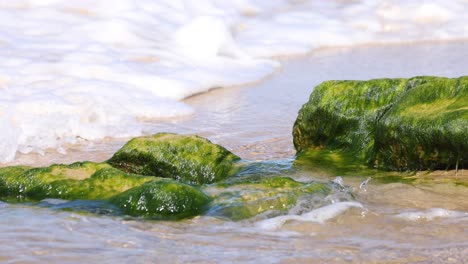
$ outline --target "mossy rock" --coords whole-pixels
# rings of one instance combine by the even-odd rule
[[[203,184],[212,183],[233,175],[237,170],[235,162],[241,159],[219,145],[213,144],[209,140],[196,136],[179,135],[166,133],[161,133],[155,135],[135,138],[131,140],[113,155],[113,156],[108,162],[113,166],[129,173],[133,173],[143,175],[153,175],[166,178],[172,178],[186,183],[195,184]]]
[[[130,189],[111,198],[110,202],[116,205],[125,213],[132,216],[144,217],[158,219],[178,219],[196,216],[202,213],[206,208],[210,200],[208,196],[198,189],[192,186],[175,181],[166,179],[167,180],[152,181],[145,183],[138,187]]]
[[[110,202],[129,215],[162,219],[177,219],[194,216],[202,212],[209,201],[208,196],[195,187],[179,182],[178,180],[196,184],[210,183],[227,177],[238,171],[235,163],[240,158],[225,149],[197,136],[183,136],[172,134],[159,134],[153,136],[136,138],[127,143],[124,147],[115,154],[108,163],[79,162],[68,165],[55,164],[45,168],[33,168],[20,166],[14,167],[0,168],[0,194],[2,199],[37,200],[52,198],[71,200],[97,201]],[[157,176],[161,176],[174,179],[166,179]]]
[[[284,212],[296,205],[299,198],[309,196],[324,196],[331,191],[326,184],[320,183],[304,183],[296,181],[288,177],[277,176],[271,177],[267,177],[256,175],[236,179],[227,183],[220,183],[213,187],[211,191],[215,193],[211,208],[209,214],[215,216],[224,217],[236,221],[249,218],[268,211]]]
[[[149,177],[129,174],[116,169],[105,163],[82,162],[78,162],[70,165],[55,164],[48,167],[40,168],[12,167],[0,168],[0,190],[3,196],[20,196],[34,199],[55,198],[66,199],[70,200],[79,199],[89,200],[96,199],[106,199],[122,192],[126,190],[140,185],[146,182],[154,179],[154,177]]]
[[[300,110],[293,129],[294,144],[299,157],[310,151],[321,150],[330,150],[353,156],[362,164],[375,168],[395,170],[419,170],[452,169],[468,166],[468,76],[454,79],[438,77],[415,77],[408,79],[379,79],[367,81],[327,81],[316,87],[312,93],[309,100]]]
[[[109,202],[121,209],[123,213],[133,216],[163,219],[178,219],[186,217],[191,217],[200,213],[209,201],[208,197],[202,192],[194,187],[172,180],[151,176],[145,176],[126,173],[110,166],[106,163],[79,162],[69,165],[52,165],[44,168],[14,167],[0,168],[0,194],[2,199],[16,199],[20,201],[26,200],[31,201],[52,198],[71,200],[80,200]]]
[[[451,169],[465,167],[468,163],[468,77],[463,77],[456,79],[426,77],[424,78],[414,78],[410,80],[410,86],[414,87],[407,92],[381,119],[377,124],[375,134],[375,155],[372,159],[376,165],[392,169],[413,169],[420,170]]]

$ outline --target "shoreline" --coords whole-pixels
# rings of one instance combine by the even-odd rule
[[[467,41],[450,41],[401,44],[379,44],[336,48],[338,47],[319,49],[297,57],[282,58],[280,68],[273,74],[251,84],[231,87],[216,87],[206,92],[187,97],[181,101],[195,109],[192,115],[169,119],[142,120],[144,135],[162,132],[171,132],[183,134],[198,134],[209,139],[215,143],[222,145],[245,159],[257,161],[291,158],[296,154],[292,142],[292,125],[302,104],[306,102],[314,86],[328,79],[347,79],[352,76],[356,79],[370,79],[378,77],[403,77],[419,75],[405,70],[415,71],[416,65],[423,70],[417,70],[431,75],[456,76],[464,73],[453,69],[466,67],[458,51],[468,53],[468,49],[463,46]],[[68,163],[81,160],[104,161],[130,139],[128,138],[107,138],[102,140],[67,146],[65,155],[49,149],[43,156],[38,154],[18,154],[13,162],[0,164],[0,167],[15,165],[45,166],[54,163]],[[392,66],[404,62],[392,57],[394,53],[403,53],[414,56],[408,63],[415,64],[397,69]],[[382,58],[390,64],[386,66],[375,58]],[[362,70],[353,68],[357,65],[364,66]],[[434,52],[428,56],[425,50],[430,50]],[[373,64],[377,64],[382,69],[375,68]],[[442,60],[448,55],[447,61]]]
[[[281,55],[269,57],[264,59],[271,59],[278,60],[281,64],[290,60],[300,60],[318,53],[333,51],[338,51],[342,50],[347,51],[351,49],[375,48],[394,47],[398,47],[428,45],[434,45],[455,44],[468,43],[468,38],[453,38],[455,39],[441,40],[432,39],[426,40],[412,40],[389,42],[382,43],[378,42],[373,42],[351,45],[338,45],[334,46],[318,47],[311,50],[307,52],[300,53],[296,53],[285,55]]]

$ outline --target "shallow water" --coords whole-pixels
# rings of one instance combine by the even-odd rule
[[[252,220],[232,222],[205,216],[177,222],[143,221],[115,216],[101,216],[93,214],[56,210],[25,205],[0,203],[0,261],[7,263],[65,263],[88,262],[121,263],[152,263],[156,262],[177,263],[228,263],[232,262],[255,263],[339,263],[347,262],[378,263],[463,263],[468,257],[468,188],[449,184],[423,184],[414,186],[400,183],[380,184],[372,180],[364,188],[359,188],[361,182],[368,178],[357,175],[343,179],[362,208],[354,207],[342,211],[332,210],[327,213],[318,213],[323,221],[303,220],[292,220],[272,230],[259,227],[259,223]],[[468,42],[454,42],[396,46],[374,46],[320,50],[305,57],[285,60],[282,72],[253,86],[219,89],[184,100],[195,109],[195,114],[188,118],[175,120],[146,122],[144,128],[147,133],[166,131],[184,133],[197,133],[225,146],[245,159],[267,161],[285,166],[286,170],[281,172],[302,181],[314,180],[328,182],[338,175],[328,176],[308,169],[288,170],[294,155],[291,133],[292,126],[301,105],[306,101],[313,87],[326,79],[364,79],[386,77],[408,77],[418,75],[437,75],[453,77],[464,75],[468,65]],[[36,165],[81,160],[105,160],[123,144],[123,140],[97,142],[91,147],[76,147],[65,156],[54,153],[20,156],[15,164],[32,164]],[[467,172],[463,169],[458,177],[466,177]],[[328,198],[340,200],[338,196]]]

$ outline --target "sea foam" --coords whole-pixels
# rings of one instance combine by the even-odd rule
[[[291,221],[300,221],[322,223],[339,215],[343,213],[349,209],[353,207],[359,208],[363,208],[362,204],[358,202],[338,202],[336,203],[330,204],[313,210],[307,213],[300,215],[285,215],[272,218],[260,221],[255,224],[258,228],[265,230],[275,230],[281,228],[286,222]]]
[[[468,220],[468,212],[457,211],[440,208],[429,208],[431,209],[423,210],[419,210],[404,212],[398,214],[394,217],[400,218],[406,220],[413,221],[424,220],[429,221],[440,218],[463,218],[467,220]]]
[[[396,43],[410,41],[463,39],[468,37],[468,24],[465,18],[468,1],[433,1],[429,3],[418,1],[295,1],[277,0],[273,1],[245,0],[226,1],[206,0],[195,1],[169,0],[118,0],[114,1],[94,0],[18,0],[0,2],[0,153],[0,163],[13,160],[17,152],[26,153],[32,152],[43,153],[47,148],[65,152],[66,145],[111,137],[128,137],[143,134],[141,119],[169,118],[192,114],[194,110],[182,102],[184,98],[217,87],[225,87],[253,82],[273,73],[281,64],[273,56],[303,53],[319,47],[358,45],[368,43]]]

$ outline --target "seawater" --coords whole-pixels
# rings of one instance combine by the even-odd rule
[[[314,86],[328,79],[360,79],[430,75],[453,77],[467,75],[468,42],[454,40],[466,38],[466,1],[191,1],[65,1],[49,0],[45,1],[5,1],[0,3],[0,139],[0,158],[4,166],[15,164],[43,165],[81,160],[105,161],[131,136],[164,131],[199,134],[225,146],[245,159],[269,162],[287,168],[294,157],[291,128],[300,106],[306,101]],[[233,222],[205,215],[177,222],[147,221],[108,214],[84,213],[79,210],[63,210],[67,201],[53,200],[42,201],[46,206],[0,202],[0,263],[231,263],[412,263],[462,263],[468,258],[468,195],[466,187],[446,183],[411,185],[399,183],[379,184],[371,179],[364,188],[359,187],[368,177],[343,178],[343,184],[355,198],[340,202],[340,195],[320,200],[326,207],[294,209],[285,218],[255,219]],[[335,178],[312,171],[299,170],[285,174],[298,180],[330,182]],[[294,60],[276,57],[311,52]],[[467,175],[464,167],[456,177],[466,180]],[[78,200],[78,206],[91,206]],[[229,89],[209,89],[229,86]]]
[[[49,200],[41,202],[50,206],[41,207],[26,204],[0,203],[0,261],[7,263],[95,263],[353,263],[463,263],[468,255],[468,188],[447,183],[411,185],[399,183],[380,184],[372,178],[365,187],[360,184],[369,177],[355,176],[341,179],[346,192],[335,192],[312,205],[300,203],[283,218],[257,218],[234,222],[206,215],[175,222],[141,220],[112,215],[101,215],[74,210],[60,210],[67,201]],[[258,160],[266,166],[257,170],[292,177],[301,181],[331,182],[336,178],[305,169],[290,170],[293,156],[291,129],[299,108],[307,99],[314,86],[326,79],[365,79],[383,77],[407,77],[417,75],[438,75],[452,77],[463,75],[467,65],[468,50],[466,42],[412,44],[328,49],[317,51],[305,57],[284,61],[282,71],[263,82],[250,86],[214,90],[182,101],[196,111],[191,118],[144,123],[145,130],[187,133],[198,133],[226,146],[245,159]],[[29,160],[33,155],[21,155],[16,162],[34,165],[90,159],[105,160],[124,142],[112,142],[107,145],[96,145],[94,149],[75,153],[40,156]],[[468,176],[465,167],[456,177],[466,180]],[[77,208],[89,206],[84,201]]]
[[[305,53],[319,48],[338,46],[352,46],[375,43],[384,44],[420,41],[464,39],[468,37],[467,19],[468,3],[461,0],[409,1],[397,0],[375,1],[291,1],[281,0],[269,1],[251,0],[219,1],[215,0],[185,1],[118,0],[112,2],[101,0],[19,0],[0,2],[0,163],[14,160],[18,153],[37,153],[42,155],[51,150],[66,154],[72,145],[83,144],[107,138],[122,138],[140,135],[146,133],[141,121],[193,115],[195,110],[180,100],[213,88],[241,85],[257,81],[279,70],[282,63],[273,57]]]

